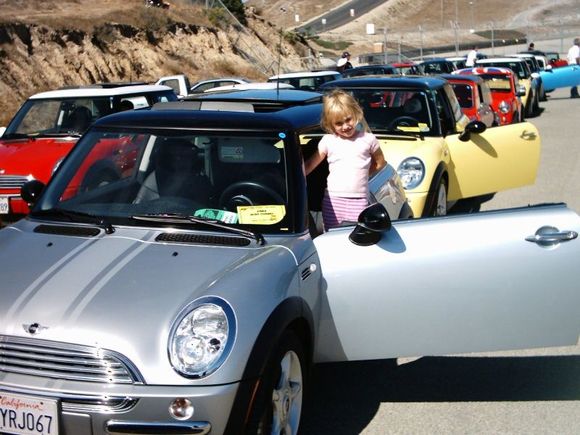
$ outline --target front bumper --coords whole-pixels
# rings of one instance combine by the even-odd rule
[[[5,382],[7,378],[31,378],[27,376],[8,374],[0,383],[0,396],[2,392],[38,398],[47,398],[59,400],[59,426],[61,435],[99,435],[136,433],[161,435],[166,434],[221,434],[225,431],[239,386],[239,383],[213,386],[161,386],[139,385],[100,387],[101,392],[97,394],[98,385],[89,385],[83,391],[70,389],[76,383],[47,381],[46,388],[30,388],[22,382],[16,383]],[[193,404],[193,414],[189,419],[182,421],[173,418],[169,410],[171,403],[178,398],[188,399]],[[32,378],[30,384],[36,381]]]

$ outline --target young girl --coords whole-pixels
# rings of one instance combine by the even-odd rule
[[[369,175],[385,166],[386,162],[376,137],[371,133],[365,121],[362,109],[352,95],[342,90],[333,90],[323,98],[323,109],[321,125],[324,131],[328,133],[322,138],[318,146],[318,151],[313,154],[305,164],[305,170],[307,175],[313,170],[327,157],[329,167],[329,173],[327,181],[327,189],[323,198],[322,211],[324,226],[326,230],[339,224],[343,221],[357,221],[359,213],[368,205],[368,185]]]

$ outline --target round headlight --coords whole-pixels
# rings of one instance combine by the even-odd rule
[[[397,171],[403,185],[404,189],[412,189],[418,186],[422,181],[424,177],[425,171],[424,165],[422,161],[415,157],[411,157],[402,161],[398,167]]]
[[[223,300],[216,298],[204,298],[191,304],[176,320],[171,331],[169,339],[169,354],[171,363],[174,369],[183,376],[198,378],[209,375],[219,368],[226,358],[233,345],[235,334],[235,320],[232,308]]]
[[[501,101],[498,107],[501,112],[505,114],[509,112],[510,108],[510,105],[505,101]]]

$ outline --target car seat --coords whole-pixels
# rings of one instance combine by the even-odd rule
[[[77,106],[69,117],[69,125],[68,130],[74,132],[82,134],[86,131],[92,122],[92,113],[90,109],[84,106]]]
[[[153,171],[146,177],[136,196],[134,203],[149,201],[165,197],[179,197],[206,203],[211,195],[211,185],[207,177],[202,174],[203,160],[199,158],[199,149],[189,141],[183,139],[169,138],[157,144],[156,153],[154,157],[155,166]]]

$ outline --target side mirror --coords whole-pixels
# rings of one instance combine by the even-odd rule
[[[553,66],[549,64],[545,66],[544,71],[548,71],[552,72],[554,71],[551,71],[553,67]]]
[[[45,184],[37,180],[31,180],[22,185],[21,190],[21,196],[24,201],[30,205],[34,205],[42,193],[45,187]]]
[[[483,133],[487,128],[486,124],[480,121],[475,120],[470,122],[466,125],[464,131],[459,135],[458,139],[464,142],[469,141],[472,133],[477,134]]]
[[[531,77],[535,79],[539,78],[540,76],[540,74],[536,72],[532,72],[534,73],[531,73]]]
[[[526,94],[526,90],[524,85],[518,85],[516,95],[519,96],[525,96]]]
[[[390,229],[392,225],[387,211],[381,203],[376,203],[369,206],[362,211],[358,218],[358,222],[355,228],[349,236],[350,241],[355,244],[361,246],[369,246],[377,243],[381,237],[381,233]]]

